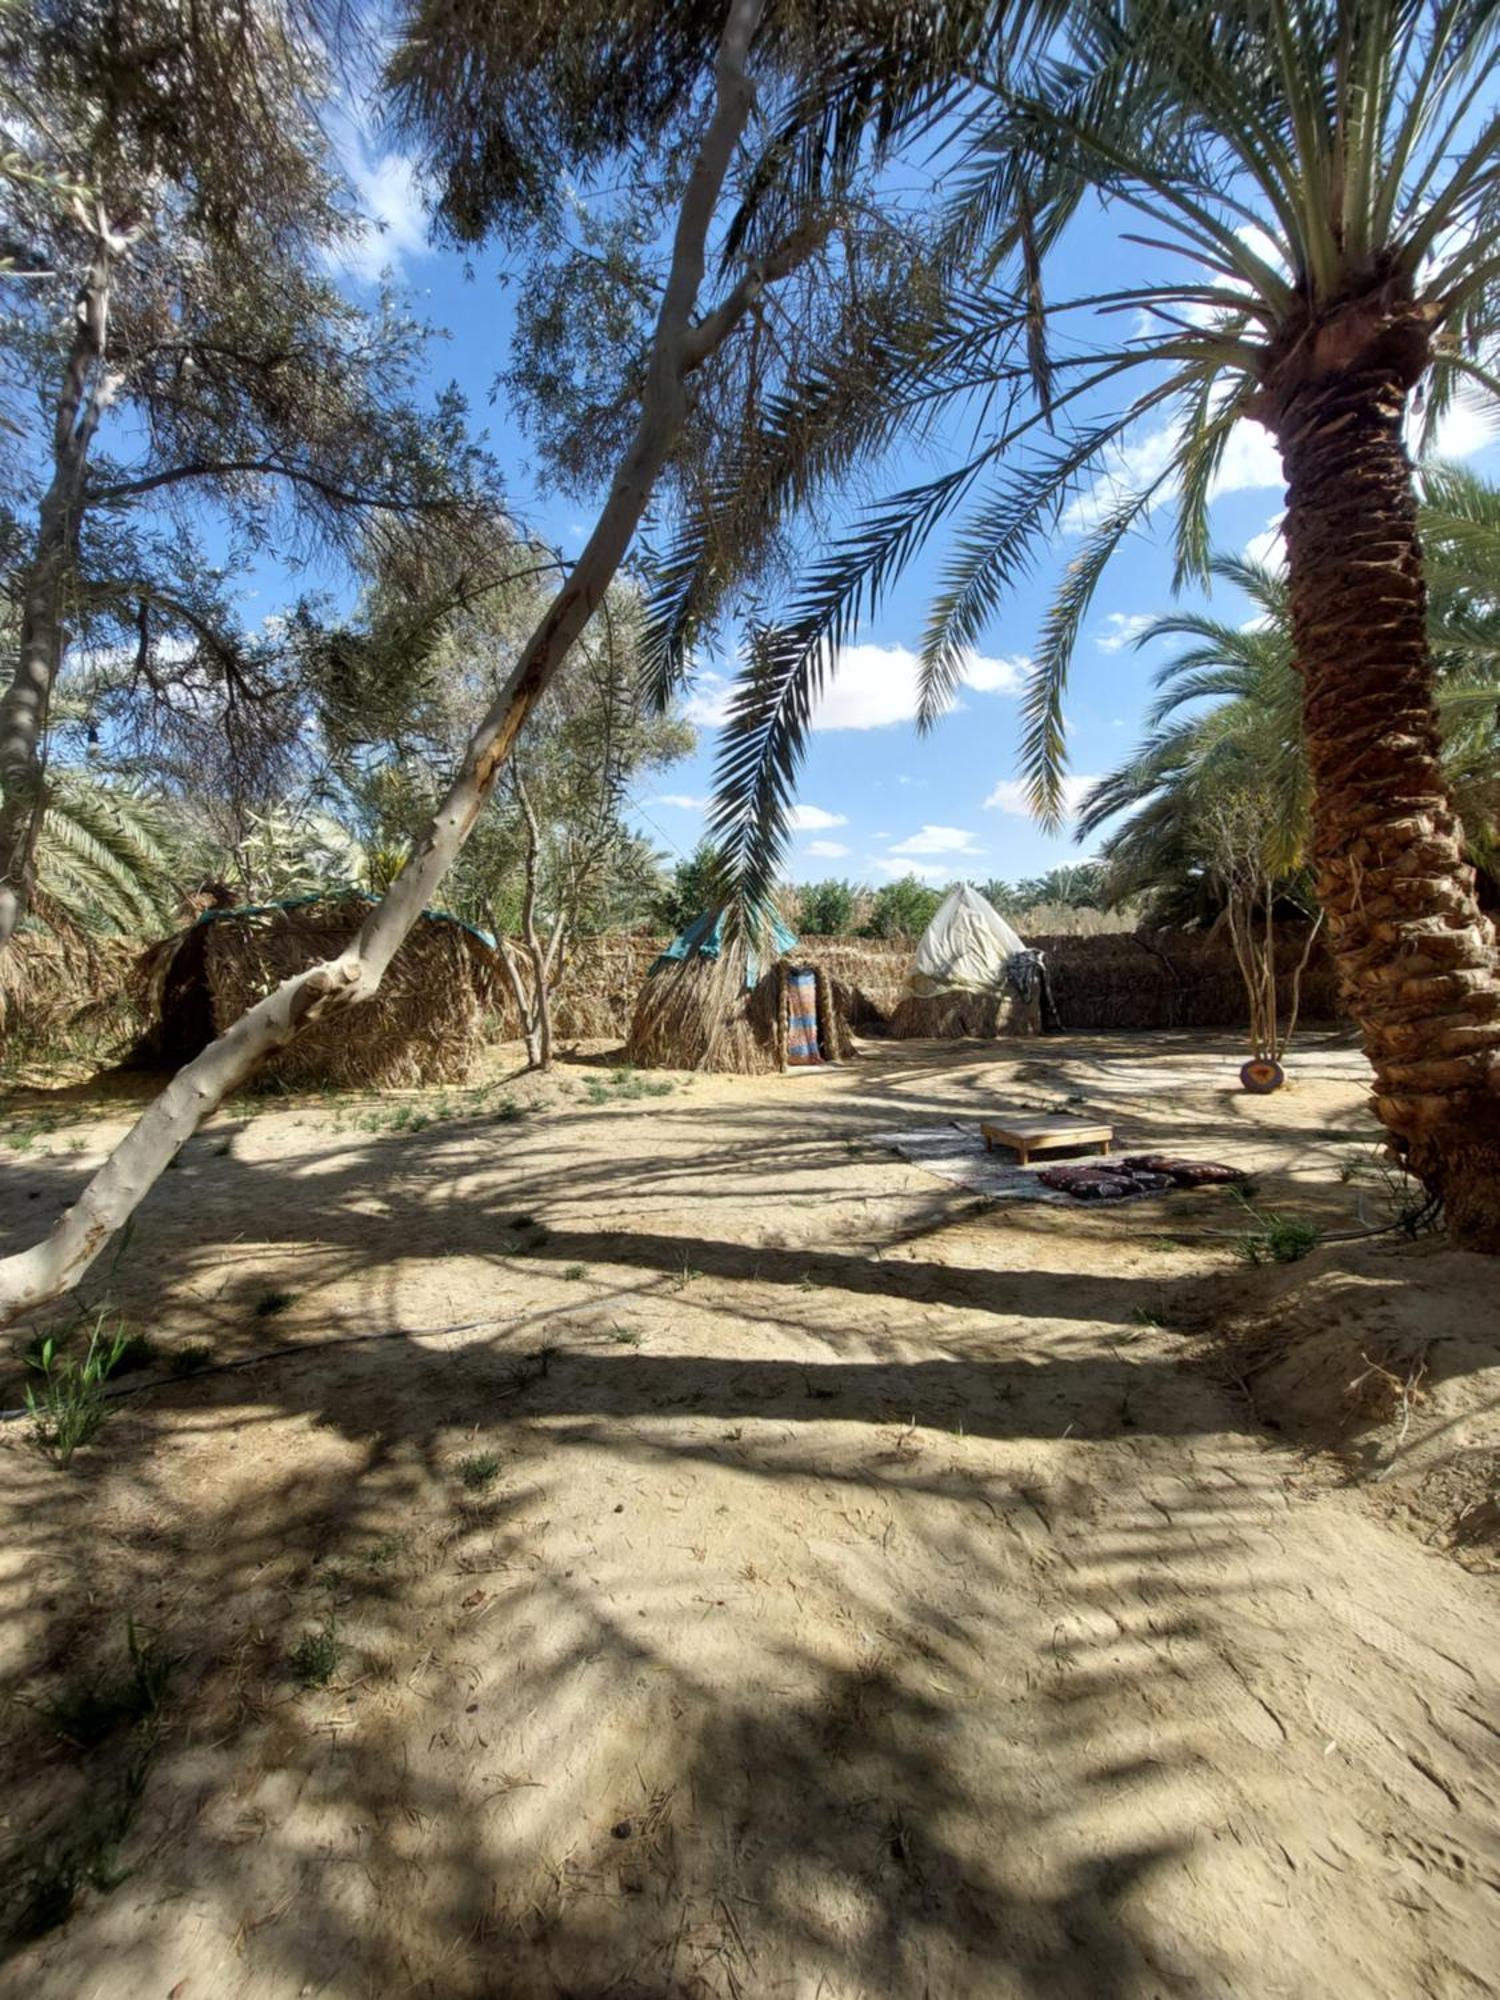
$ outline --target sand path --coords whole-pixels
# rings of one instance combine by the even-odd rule
[[[1118,1111],[1129,1143],[1173,1143],[1255,1164],[1271,1195],[1349,1219],[1335,1164],[1367,1124],[1349,1052],[1311,1043],[1298,1091],[1259,1104],[1225,1090],[1218,1049],[1184,1037],[1045,1045],[1019,1065],[982,1050],[905,1050],[817,1079],[696,1081],[664,1097],[592,1104],[584,1070],[548,1108],[512,1123],[459,1119],[412,1134],[361,1131],[355,1115],[295,1107],[204,1134],[148,1211],[114,1285],[131,1316],[233,1353],[400,1326],[408,1333],[164,1385],[130,1401],[89,1462],[64,1475],[6,1436],[5,1686],[34,1699],[49,1653],[115,1644],[127,1610],[182,1653],[166,1724],[123,1855],[129,1878],[8,1960],[0,1985],[27,1996],[558,1995],[1155,1999],[1493,1994],[1500,1948],[1500,1612],[1492,1587],[1387,1525],[1358,1493],[1269,1437],[1156,1320],[1225,1253],[1234,1218],[1217,1195],[1086,1216],[1037,1207],[980,1212],[958,1191],[870,1149],[870,1134],[1024,1094],[1077,1088]],[[21,1781],[6,1799],[9,1847],[81,1788],[12,1700]],[[89,1156],[55,1153],[7,1169],[3,1221],[19,1233],[63,1198]],[[326,1691],[290,1684],[285,1651],[331,1610],[342,1658]],[[271,1331],[252,1309],[270,1287],[296,1294]],[[459,1461],[493,1451],[493,1483],[466,1488]]]

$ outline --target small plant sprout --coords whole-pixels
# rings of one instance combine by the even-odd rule
[[[271,1289],[262,1294],[257,1300],[253,1309],[255,1318],[265,1318],[279,1316],[289,1310],[296,1302],[298,1294],[278,1289]]]
[[[492,1484],[499,1474],[501,1463],[498,1453],[490,1451],[470,1455],[459,1461],[457,1470],[463,1485],[473,1491],[482,1490]]]
[[[193,1374],[209,1366],[214,1352],[206,1343],[190,1343],[173,1352],[168,1362],[168,1371],[172,1376],[183,1377]]]
[[[574,1263],[565,1267],[561,1276],[566,1280],[574,1282],[584,1280],[587,1274],[585,1265]]]
[[[96,1317],[86,1354],[79,1361],[64,1353],[54,1337],[47,1334],[26,1360],[42,1379],[40,1391],[28,1383],[25,1402],[32,1419],[36,1444],[61,1465],[69,1463],[75,1451],[95,1436],[109,1413],[105,1386],[129,1343],[119,1324],[106,1331],[106,1315],[101,1311]]]
[[[1291,1216],[1269,1211],[1261,1213],[1245,1201],[1244,1205],[1253,1225],[1240,1240],[1243,1253],[1252,1264],[1295,1262],[1306,1256],[1319,1242],[1321,1233],[1317,1225],[1306,1218]]]
[[[344,1649],[338,1638],[335,1619],[331,1611],[320,1628],[304,1633],[288,1656],[288,1668],[292,1678],[302,1686],[309,1688],[326,1687],[334,1676]]]

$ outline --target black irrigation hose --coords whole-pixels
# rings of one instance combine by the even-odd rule
[[[102,1394],[107,1399],[123,1398],[172,1383],[197,1380],[212,1374],[236,1371],[294,1355],[309,1354],[347,1345],[399,1338],[431,1338],[509,1323],[509,1316],[496,1316],[439,1327],[386,1329],[316,1340],[288,1343],[272,1349],[226,1361],[207,1363],[179,1376],[157,1374],[137,1382],[105,1384]],[[31,1417],[33,1412],[25,1406],[0,1411],[0,1423]],[[543,1319],[552,1315],[545,1313],[527,1317]],[[575,1310],[571,1307],[555,1309],[560,1312]]]

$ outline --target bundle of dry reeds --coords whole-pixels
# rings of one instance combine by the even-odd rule
[[[746,986],[746,947],[742,941],[728,944],[716,960],[700,956],[657,965],[641,989],[626,1045],[627,1058],[638,1066],[751,1074],[775,1072],[785,1065],[788,974],[807,962],[781,959],[762,972],[753,986]],[[831,980],[815,963],[821,1044],[826,1060],[845,1060],[855,1052],[849,1026]]]
[[[1009,990],[998,993],[955,990],[924,997],[905,995],[892,1013],[888,1032],[896,1039],[930,1038],[935,1039],[983,1038],[1032,1035],[1040,1031],[1040,996],[1025,1001]]]
[[[1027,941],[1045,953],[1052,993],[1062,1029],[1066,1032],[1183,1028],[1245,1028],[1250,1010],[1243,980],[1227,935],[1171,930],[1095,936],[1040,936]],[[1336,1020],[1340,1013],[1336,973],[1329,952],[1318,942],[1310,954],[1301,987],[1302,1021]],[[1284,1013],[1289,1006],[1293,974],[1307,943],[1307,926],[1288,924],[1281,928],[1276,948],[1279,1005]]]
[[[8,1047],[23,1043],[37,1047],[57,1036],[87,1032],[106,1053],[113,1042],[124,1046],[140,1026],[129,972],[139,947],[133,940],[60,930],[52,932],[19,931],[0,958],[0,1038]]]
[[[494,955],[479,938],[456,922],[432,914],[421,919],[397,953],[375,997],[348,1015],[312,1027],[266,1065],[264,1076],[288,1088],[409,1088],[465,1082],[485,1042],[485,1019],[496,1001]],[[151,1024],[137,1059],[175,1064],[187,1059],[288,976],[341,951],[370,907],[362,897],[330,897],[317,902],[259,912],[216,915],[145,953],[136,973],[149,1000]]]

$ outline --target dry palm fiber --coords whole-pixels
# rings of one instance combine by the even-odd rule
[[[1053,996],[1063,1033],[1184,1027],[1245,1029],[1250,1014],[1244,985],[1228,939],[1204,931],[1164,931],[1092,936],[1040,936],[1027,941],[1044,952]],[[1301,1017],[1304,1022],[1336,1019],[1340,1013],[1336,976],[1331,958],[1320,942],[1315,944],[1302,979]],[[1278,1008],[1284,1019],[1290,1004],[1292,975],[1306,943],[1306,926],[1285,924],[1277,933]]]
[[[1008,989],[1002,992],[950,991],[923,997],[908,995],[899,1002],[890,1019],[889,1032],[895,1038],[959,1039],[1036,1034],[1040,1026],[1039,996],[1025,1000]]]
[[[698,956],[658,962],[643,984],[626,1044],[627,1057],[638,1066],[755,1074],[778,1071],[784,1066],[789,973],[795,962],[783,957],[762,972],[753,985],[746,985],[748,954],[744,941],[727,942],[717,958]],[[826,973],[815,965],[821,1048],[827,1060],[844,1060],[854,1052],[848,1025]]]
[[[395,956],[376,995],[353,1010],[312,1026],[265,1065],[262,1076],[285,1087],[408,1088],[464,1082],[484,1044],[486,1017],[497,1005],[496,955],[478,935],[452,919],[430,913],[421,918]],[[371,903],[361,896],[332,896],[293,905],[213,914],[143,955],[137,971],[146,995],[150,1027],[137,1052],[137,1060],[177,1064],[188,1059],[288,976],[339,953],[365,918]]]
[[[818,938],[802,944],[808,962],[818,965],[831,979],[843,1011],[853,1029],[860,1032],[883,1032],[901,1000],[905,975],[914,945],[906,937],[874,940]]]
[[[131,984],[131,967],[139,947],[133,940],[117,937],[95,937],[60,924],[48,932],[20,930],[0,957],[0,1037],[8,1044],[16,1040],[39,1041],[69,1029],[117,1027],[122,1037],[138,1029]]]

